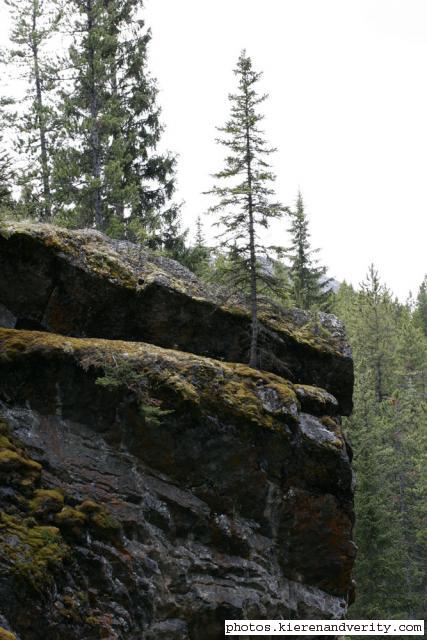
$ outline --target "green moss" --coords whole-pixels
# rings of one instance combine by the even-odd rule
[[[91,499],[85,499],[76,509],[80,514],[94,534],[100,536],[98,537],[113,539],[120,531],[121,527],[119,522],[109,514],[105,506],[98,503]]]
[[[89,526],[94,534],[102,538],[105,538],[110,540],[115,538],[119,534],[121,527],[118,521],[113,518],[103,507],[98,512],[91,514],[89,518]]]
[[[60,512],[55,514],[54,521],[55,523],[64,533],[73,535],[80,536],[86,523],[86,515],[79,510],[70,506],[64,506]]]
[[[318,402],[323,403],[330,402],[331,398],[330,394],[321,388],[309,385],[297,384],[295,387],[298,393],[299,389],[308,396],[313,398],[317,400]]]
[[[0,435],[4,436],[9,434],[9,428],[6,422],[2,419],[0,419]]]
[[[24,451],[15,445],[11,439],[4,435],[0,437],[0,474],[7,474],[11,472],[16,472],[22,476],[22,480],[34,481],[40,475],[41,465],[27,456]]]
[[[16,451],[17,450],[16,446],[14,446],[10,439],[7,435],[0,435],[0,450],[4,449],[8,449]]]
[[[323,413],[335,412],[338,408],[338,401],[328,392],[321,388],[309,385],[295,384],[295,390],[302,404],[307,403],[309,412],[312,406],[316,407],[317,412]]]
[[[320,418],[321,423],[326,427],[326,428],[337,436],[344,445],[343,437],[343,433],[342,426],[338,423],[333,420],[330,416],[324,416]]]
[[[29,458],[25,451],[7,433],[6,425],[0,438],[0,471],[4,472],[3,483],[14,488],[13,514],[0,511],[0,564],[5,575],[11,575],[40,592],[44,592],[52,587],[57,573],[62,569],[64,561],[73,554],[73,537],[81,538],[84,531],[90,531],[93,536],[113,543],[117,542],[122,527],[109,513],[105,506],[90,499],[84,500],[78,507],[64,506],[64,497],[61,492],[55,489],[34,489],[34,478],[40,479],[41,465]],[[67,619],[74,619],[80,615],[72,605],[74,601],[64,599],[64,606],[58,609],[59,613]],[[45,521],[46,516],[51,517],[53,513],[54,526],[46,526]],[[25,482],[30,483],[24,487]]]
[[[2,449],[0,452],[0,473],[12,470],[19,470],[37,474],[40,472],[41,468],[40,464],[26,457],[19,452],[12,449]]]
[[[269,312],[265,312],[260,314],[259,318],[261,322],[288,336],[298,343],[321,352],[329,353],[337,355],[341,355],[340,348],[340,341],[331,334],[329,330],[325,327],[314,317],[309,317],[305,323],[300,326],[291,320],[287,318],[285,314],[273,314]]]
[[[70,506],[66,506],[61,509],[61,511],[55,515],[55,521],[59,526],[65,524],[78,524],[80,525],[85,523],[86,517],[84,513],[77,509]]]
[[[6,630],[2,627],[0,627],[0,640],[16,640],[16,636],[12,633]]]
[[[137,285],[137,279],[130,268],[122,262],[118,254],[113,255],[106,252],[92,250],[86,254],[86,263],[97,275],[118,283],[126,288],[135,289]]]
[[[193,411],[232,417],[270,429],[283,429],[281,423],[285,419],[294,420],[299,407],[293,384],[276,375],[255,370],[245,365],[221,362],[187,353],[165,349],[148,344],[96,339],[65,338],[53,334],[0,329],[0,355],[13,358],[21,357],[22,351],[16,354],[16,341],[24,344],[24,354],[48,353],[51,358],[71,358],[86,371],[96,371],[97,382],[107,388],[122,386],[129,388],[143,407],[154,407],[146,412],[154,415],[148,416],[147,425],[153,417],[156,424],[162,424],[162,419],[167,411]],[[276,397],[274,410],[265,399],[267,393]]]
[[[77,507],[77,511],[78,510],[84,514],[90,514],[95,513],[101,510],[103,508],[98,503],[91,499],[86,499]]]
[[[42,589],[52,583],[54,571],[61,566],[64,559],[69,553],[69,549],[62,539],[58,528],[49,526],[35,526],[29,527],[23,519],[0,512],[0,553],[10,566],[13,573],[27,582],[31,583],[34,588]]]
[[[250,321],[250,311],[234,299],[224,302],[224,293],[194,278],[182,277],[181,271],[165,265],[154,253],[146,250],[139,245],[130,245],[117,249],[110,239],[94,231],[70,231],[61,227],[27,221],[18,221],[10,220],[0,224],[0,234],[7,239],[15,235],[30,238],[36,243],[43,245],[49,251],[67,256],[73,263],[98,277],[102,278],[138,293],[152,287],[160,287],[169,290],[171,294],[187,297],[212,310],[240,319]],[[329,331],[315,314],[302,314],[298,319],[286,310],[272,307],[258,315],[261,323],[307,348],[340,356],[342,351],[341,339]]]
[[[35,496],[29,503],[30,512],[34,513],[34,515],[45,515],[49,513],[55,513],[61,511],[64,503],[64,497],[58,490],[50,490],[40,489],[35,492]]]

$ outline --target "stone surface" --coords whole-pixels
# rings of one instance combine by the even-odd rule
[[[0,304],[0,327],[10,328],[14,328],[16,325],[16,318],[4,305]]]
[[[341,618],[346,612],[355,549],[352,540],[353,508],[353,481],[348,448],[341,429],[337,399],[322,388],[297,384],[271,373],[146,343],[70,337],[22,329],[0,329],[0,626],[20,640],[70,640],[104,638],[120,640],[215,640],[222,637],[224,618]]]
[[[131,243],[113,241],[95,231],[70,231],[45,225],[17,222],[0,224],[0,303],[16,320],[16,324],[5,325],[25,329],[38,329],[74,336],[142,341],[233,362],[248,362],[250,319],[248,311],[239,301],[228,298],[228,293],[202,283],[191,272],[172,260],[157,256]],[[301,384],[323,387],[338,399],[341,415],[351,412],[353,370],[351,355],[341,322],[333,316],[321,313],[316,317],[298,310],[286,310],[270,306],[261,313],[261,367]]]

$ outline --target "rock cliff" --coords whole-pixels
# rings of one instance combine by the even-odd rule
[[[114,242],[95,232],[73,232],[21,223],[0,226],[0,378],[0,640],[68,640],[106,638],[121,640],[212,640],[223,637],[224,618],[342,618],[351,594],[351,571],[354,558],[351,452],[342,432],[340,416],[351,411],[352,361],[342,326],[336,318],[323,314],[315,318],[301,311],[266,310],[262,319],[264,340],[263,371],[246,367],[249,317],[243,305],[204,285],[178,263],[154,256],[130,243]]]
[[[191,272],[172,260],[155,256],[138,246],[125,242],[115,242],[94,231],[72,232],[47,226],[15,223],[0,227],[0,303],[16,318],[16,328],[36,329],[74,336],[140,341],[234,362],[248,362],[250,313],[237,301],[227,298],[226,294],[201,283]],[[266,309],[262,315],[261,360],[262,367],[295,381],[322,387],[331,392],[339,400],[343,414],[350,413],[353,381],[352,359],[341,324],[332,316],[320,313],[315,322],[309,314],[295,310],[277,309]]]

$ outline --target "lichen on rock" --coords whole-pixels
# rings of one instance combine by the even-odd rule
[[[227,361],[244,363],[248,361],[250,316],[249,310],[238,300],[230,299],[228,293],[202,282],[191,272],[174,261],[156,255],[137,245],[121,241],[114,241],[94,230],[70,231],[56,227],[25,222],[2,222],[0,226],[0,302],[16,320],[16,328],[41,329],[67,335],[141,341]],[[344,414],[350,412],[353,371],[351,355],[341,322],[332,315],[277,308],[260,313],[260,331],[261,367],[299,383],[323,387],[336,397]]]

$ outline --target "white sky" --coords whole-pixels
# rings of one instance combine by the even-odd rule
[[[277,177],[277,193],[283,204],[293,204],[299,187],[303,193],[311,224],[313,245],[322,248],[321,257],[334,277],[358,284],[365,276],[369,263],[373,260],[385,281],[402,300],[411,289],[415,293],[427,269],[426,251],[427,237],[427,4],[424,0],[214,0],[146,0],[146,21],[153,33],[150,51],[150,67],[158,82],[165,126],[164,145],[180,155],[178,168],[179,194],[185,201],[184,224],[192,226],[197,215],[207,210],[207,197],[200,194],[213,184],[208,175],[222,167],[223,149],[214,143],[216,125],[224,125],[229,109],[227,95],[236,86],[232,70],[243,47],[253,59],[255,68],[264,72],[263,88],[271,94],[264,106],[267,139],[279,149],[273,160]],[[276,243],[286,243],[285,222],[275,226],[269,237]]]
[[[427,4],[426,0],[164,0],[145,0],[145,18],[153,33],[149,61],[151,72],[158,80],[165,132],[162,145],[178,154],[178,198],[185,200],[183,215],[185,225],[193,229],[196,217],[206,211],[210,201],[201,193],[212,186],[211,173],[222,168],[223,149],[214,143],[215,127],[224,124],[229,112],[228,93],[235,89],[234,69],[240,50],[245,47],[257,70],[265,72],[260,88],[271,95],[262,108],[266,116],[264,126],[269,142],[279,149],[272,160],[278,177],[276,188],[279,199],[288,206],[294,203],[298,187],[302,190],[310,220],[313,245],[322,249],[320,256],[332,276],[357,284],[364,278],[370,261],[375,263],[386,283],[403,300],[411,289],[415,294],[427,268],[426,252],[427,236]],[[286,244],[286,220],[272,228],[268,241]],[[0,42],[4,41],[7,31],[6,10],[1,2]],[[203,218],[208,237],[210,219]]]

